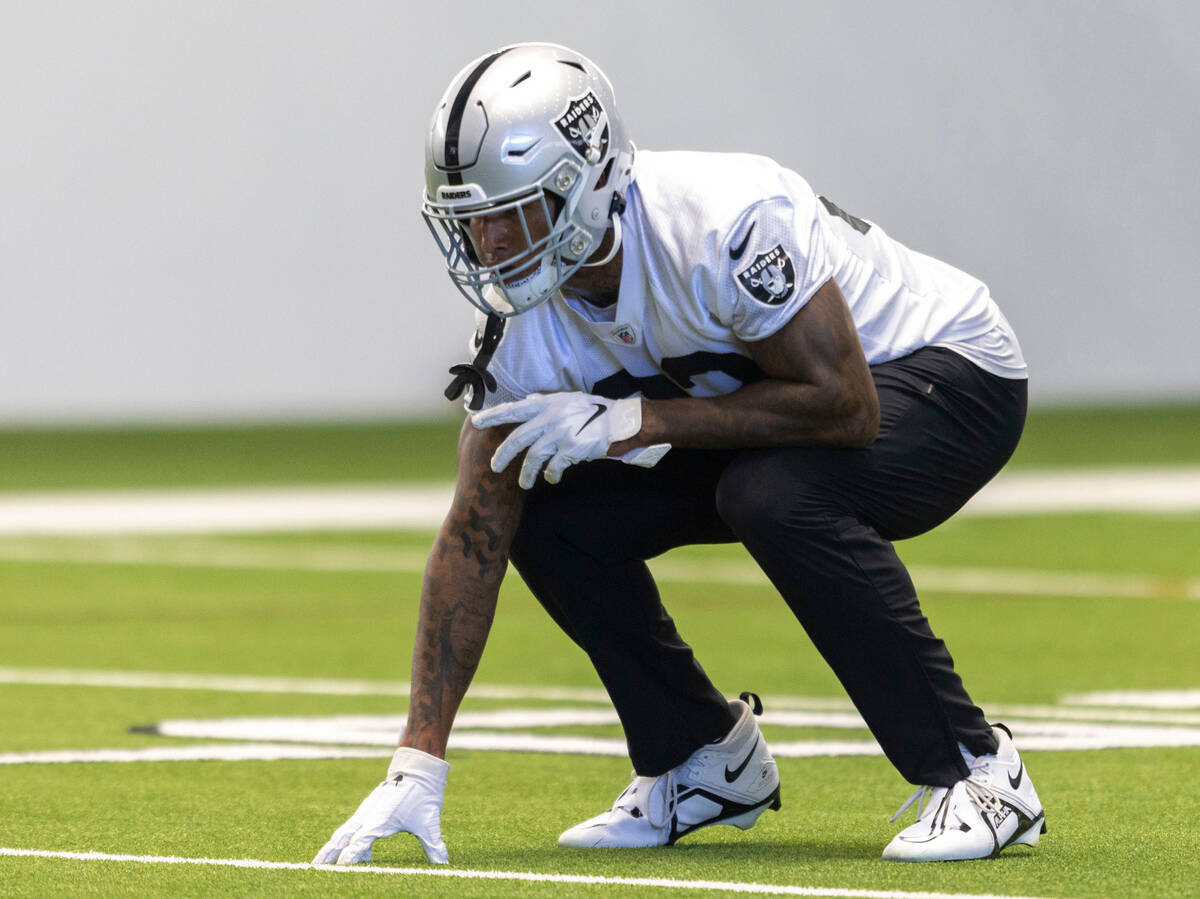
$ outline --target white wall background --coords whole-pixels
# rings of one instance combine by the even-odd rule
[[[895,237],[985,278],[1016,328],[1032,365],[1034,402],[1200,396],[1200,247],[1200,6],[1183,2],[849,3],[743,2],[436,3],[330,0],[0,1],[0,423],[339,417],[443,413],[444,370],[464,354],[471,312],[449,285],[417,210],[426,122],[447,81],[470,59],[514,40],[550,40],[575,46],[606,68],[635,139],[642,147],[741,150],[773,154],[849,211],[880,221]]]

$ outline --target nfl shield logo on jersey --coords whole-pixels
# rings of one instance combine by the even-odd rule
[[[795,285],[795,273],[793,263],[781,244],[776,244],[773,248],[763,253],[758,254],[746,268],[735,275],[740,285],[753,299],[767,305],[780,305],[791,296]]]
[[[608,150],[609,138],[608,116],[593,93],[589,91],[582,96],[570,99],[565,111],[555,120],[554,124],[577,153],[590,164],[598,163]]]
[[[627,324],[622,324],[615,327],[612,331],[612,336],[619,340],[623,343],[631,346],[637,344],[637,337],[636,332],[633,327]]]

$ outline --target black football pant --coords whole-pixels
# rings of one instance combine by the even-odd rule
[[[1016,447],[1026,414],[1026,381],[994,377],[947,349],[931,348],[871,368],[882,409],[878,439],[867,449],[784,448],[722,452],[673,450],[650,471],[605,460],[572,467],[558,485],[539,484],[530,491],[510,557],[528,585],[555,621],[589,656],[620,715],[634,766],[640,775],[655,776],[681,763],[701,745],[721,739],[734,724],[726,702],[707,677],[664,608],[645,561],[680,545],[741,541],[771,580],[845,688],[890,761],[913,784],[950,785],[968,774],[957,744],[978,755],[996,750],[987,720],[965,691],[944,643],[934,635],[919,605],[914,586],[890,541],[915,536],[946,520],[1000,469]]]

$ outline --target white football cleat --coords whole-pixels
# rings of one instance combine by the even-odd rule
[[[992,727],[999,744],[996,754],[974,757],[962,750],[971,774],[950,787],[921,787],[891,819],[896,820],[910,805],[919,800],[917,821],[897,834],[883,852],[883,859],[895,861],[946,861],[990,858],[1012,844],[1035,845],[1046,829],[1044,810],[1006,727],[999,725]]]
[[[671,845],[683,836],[707,825],[726,824],[749,830],[766,808],[777,810],[781,807],[778,770],[754,719],[762,708],[757,696],[744,692],[741,699],[728,703],[738,720],[724,740],[701,747],[682,764],[657,777],[635,777],[609,810],[568,829],[557,839],[560,846],[574,848],[638,848]],[[743,700],[754,700],[754,709]]]

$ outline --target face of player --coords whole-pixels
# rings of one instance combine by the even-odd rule
[[[548,236],[551,229],[543,203],[537,198],[518,208],[513,208],[483,216],[477,216],[468,220],[468,230],[480,262],[489,267],[500,265],[529,251],[530,247]],[[505,281],[514,281],[526,276],[536,268],[539,260],[535,257],[521,270],[506,275]]]

